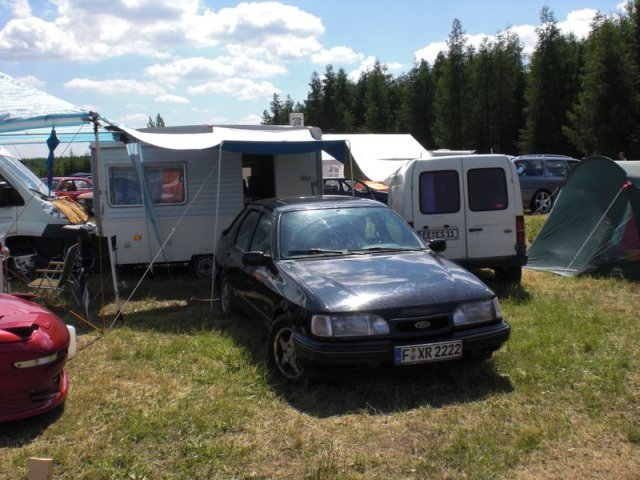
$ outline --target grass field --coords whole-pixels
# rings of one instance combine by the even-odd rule
[[[313,382],[291,387],[271,377],[265,366],[264,328],[241,316],[224,322],[210,306],[210,283],[192,279],[186,271],[159,272],[145,283],[125,309],[125,322],[101,337],[79,324],[81,350],[69,365],[71,388],[65,408],[42,417],[0,425],[0,479],[26,479],[28,457],[54,458],[54,479],[423,479],[513,479],[640,479],[640,292],[636,283],[615,279],[563,278],[526,270],[521,287],[511,288],[493,282],[490,273],[480,274],[499,293],[504,313],[513,327],[511,340],[489,362],[433,368],[416,377],[377,376],[332,384]],[[112,303],[104,308],[109,320],[115,314]]]

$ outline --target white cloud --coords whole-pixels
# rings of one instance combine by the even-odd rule
[[[41,88],[45,85],[45,82],[32,75],[28,75],[26,76],[18,77],[17,80],[21,81],[21,82],[26,84],[40,89]]]
[[[597,12],[597,10],[586,8],[580,10],[576,10],[569,13],[566,20],[562,22],[558,22],[558,26],[563,33],[573,33],[579,38],[583,38],[587,37],[591,29],[591,24]]]
[[[244,57],[221,57],[214,59],[209,59],[202,57],[191,57],[164,64],[158,64],[147,67],[144,71],[147,75],[167,84],[175,84],[183,80],[205,80],[226,78],[241,75],[248,78],[261,78],[286,73],[286,69],[282,65],[270,64],[263,61]]]
[[[373,56],[367,56],[356,69],[352,71],[348,74],[348,78],[353,82],[357,82],[362,74],[370,71],[374,68],[376,61],[380,61]],[[380,62],[389,70],[401,70],[403,67],[403,65],[399,63],[384,63]]]
[[[19,18],[23,18],[31,16],[31,8],[28,0],[1,0],[0,4],[5,4],[11,11],[14,16]]]
[[[141,113],[136,113],[138,114],[133,114],[122,117],[118,119],[118,123],[119,122],[127,126],[134,128],[142,128],[146,127],[149,120],[149,116]]]
[[[264,81],[260,82],[255,82],[249,79],[237,78],[223,80],[219,82],[208,82],[202,85],[188,88],[188,93],[195,95],[216,94],[230,95],[240,100],[251,100],[261,98],[266,98],[270,97],[275,93],[280,93],[282,92],[269,82]]]
[[[578,38],[584,38],[589,34],[593,19],[597,12],[596,10],[586,8],[584,9],[571,11],[567,16],[566,20],[557,23],[558,28],[565,34],[571,33],[575,34]],[[518,35],[523,45],[523,53],[526,55],[531,55],[535,49],[537,41],[536,26],[523,24],[516,26],[510,27],[511,31]],[[423,59],[433,64],[439,52],[446,52],[448,49],[446,41],[433,42],[416,51],[414,55],[415,59],[419,61]],[[478,34],[475,35],[467,35],[468,44],[477,49],[486,37],[490,41],[495,41],[496,35]]]
[[[237,53],[259,54],[262,59],[292,60],[306,57],[322,48],[316,38],[325,31],[319,18],[296,7],[276,2],[241,3],[235,7],[222,9],[217,12],[208,9],[200,11],[201,0],[114,0],[106,2],[91,0],[57,0],[51,3],[58,7],[50,21],[32,14],[27,0],[15,0],[12,4],[15,17],[0,28],[0,59],[14,59],[65,58],[70,60],[93,61],[125,55],[135,55],[167,59],[173,49],[182,47],[197,48],[223,45]]]
[[[442,51],[445,52],[447,51],[447,44],[445,40],[440,42],[433,42],[420,49],[415,52],[414,56],[417,61],[425,60],[432,65],[437,57],[438,53]]]
[[[323,49],[319,52],[311,56],[311,62],[322,65],[347,64],[353,64],[364,59],[364,55],[360,53],[356,53],[353,49],[343,46],[334,47],[329,50]]]
[[[171,103],[184,104],[188,104],[190,103],[188,99],[184,97],[180,96],[172,95],[168,94],[164,94],[155,98],[154,101],[157,103]]]
[[[208,9],[201,15],[193,16],[191,25],[187,33],[188,39],[199,44],[209,46],[221,43],[228,44],[242,44],[249,47],[259,47],[280,38],[292,38],[295,42],[319,36],[325,31],[321,19],[296,7],[276,2],[263,2],[249,3],[243,2],[232,8],[224,8],[216,12]]]
[[[96,80],[77,78],[69,81],[64,84],[65,89],[93,92],[109,95],[121,94],[125,92],[129,94],[135,94],[149,96],[160,96],[165,94],[164,90],[156,84],[152,82],[141,82],[134,80],[125,80],[121,79],[96,81]]]

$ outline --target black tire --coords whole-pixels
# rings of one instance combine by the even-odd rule
[[[192,258],[189,265],[191,273],[198,278],[211,278],[213,271],[213,257],[210,255],[197,255]]]
[[[233,303],[232,292],[231,294],[230,286],[225,276],[221,273],[219,280],[218,288],[219,292],[220,300],[219,299],[221,317],[227,319],[231,317],[234,313],[235,309]]]
[[[276,320],[269,334],[268,347],[269,364],[273,370],[290,382],[294,383],[300,381],[304,376],[304,371],[297,361],[295,349],[293,343],[293,327],[291,322],[287,316],[280,316]]]
[[[550,192],[545,190],[541,190],[536,192],[532,198],[530,207],[532,213],[538,212],[544,214],[550,212],[553,206],[554,199]]]
[[[502,268],[497,268],[493,271],[495,271],[496,278],[498,281],[517,284],[520,284],[522,279],[522,267],[504,267]]]

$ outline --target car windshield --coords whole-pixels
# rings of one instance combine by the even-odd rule
[[[425,247],[410,227],[392,211],[385,207],[337,207],[329,208],[309,209],[285,212],[281,215],[279,237],[279,251],[282,258],[305,256],[327,256],[393,250],[413,250]]]

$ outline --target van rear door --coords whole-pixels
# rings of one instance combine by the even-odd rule
[[[515,255],[516,235],[516,200],[513,195],[520,192],[514,192],[513,175],[508,158],[503,156],[476,156],[463,158],[463,173],[467,198],[465,203],[466,215],[466,222],[467,256],[470,261],[491,257],[503,257],[509,255]]]
[[[412,179],[413,189],[412,197],[413,205],[413,228],[427,241],[434,239],[446,239],[447,247],[443,254],[447,258],[455,260],[464,260],[467,256],[466,252],[465,205],[463,201],[464,181],[462,171],[462,157],[443,157],[416,162]]]

